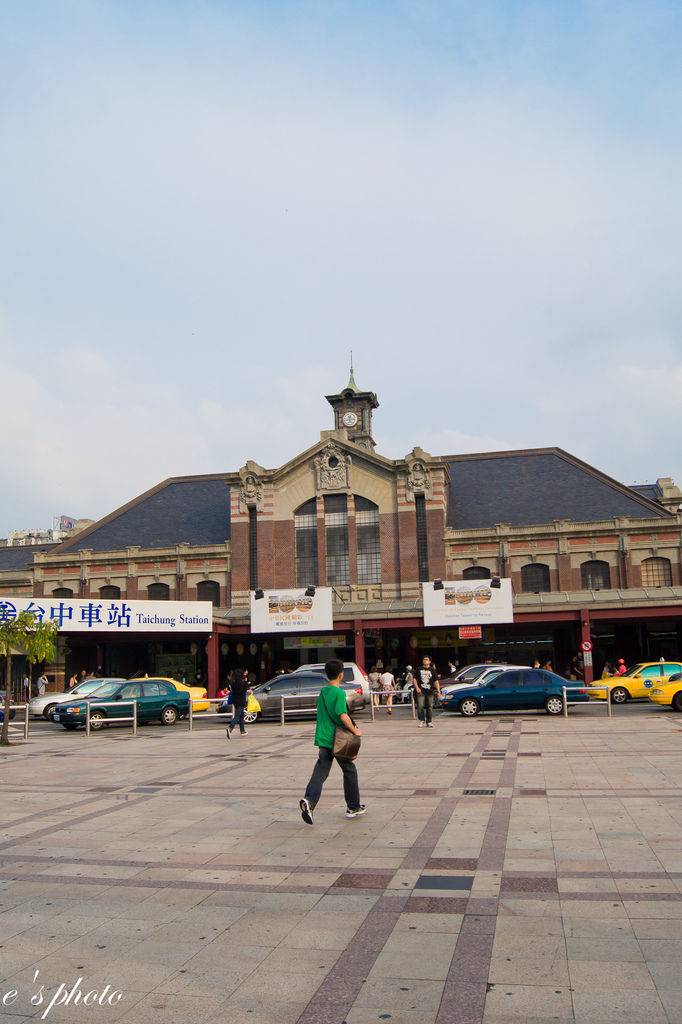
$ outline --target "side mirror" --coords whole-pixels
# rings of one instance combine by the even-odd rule
[[[264,692],[268,693],[271,691],[271,687],[270,686],[266,686],[264,689]]]

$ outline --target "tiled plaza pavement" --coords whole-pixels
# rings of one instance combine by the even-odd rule
[[[226,742],[223,729],[143,728],[136,739],[120,728],[86,736],[46,728],[0,754],[4,833],[0,846],[0,1021],[120,1022],[124,1024],[375,1024],[545,1024],[682,1022],[682,717],[659,708],[615,709],[613,720],[591,707],[573,710],[567,721],[542,715],[439,717],[433,730],[421,729],[400,713],[365,725],[359,768],[365,817],[345,820],[339,769],[334,767],[311,828],[301,821],[297,805],[314,762],[313,724],[251,726],[247,737]],[[64,999],[81,978],[69,1005],[48,1006],[57,991]],[[77,992],[96,995],[76,1004]]]

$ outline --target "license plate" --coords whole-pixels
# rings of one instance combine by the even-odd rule
[[[58,722],[61,720],[59,715],[57,714],[53,714],[53,720],[57,722]]]

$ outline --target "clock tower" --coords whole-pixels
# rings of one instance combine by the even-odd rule
[[[372,435],[372,410],[377,408],[379,404],[375,393],[360,391],[355,383],[351,352],[351,364],[349,381],[345,388],[338,394],[326,396],[327,400],[334,410],[335,419],[334,430],[346,429],[351,440],[360,446],[373,450],[375,445]]]

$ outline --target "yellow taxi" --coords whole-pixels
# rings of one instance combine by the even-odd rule
[[[611,685],[611,702],[615,704],[621,704],[633,699],[645,699],[649,697],[652,688],[672,675],[682,671],[682,664],[678,662],[665,661],[638,663],[620,676],[613,676],[598,681],[603,685]],[[598,699],[606,699],[606,690],[587,687],[587,691],[590,697]]]
[[[190,692],[190,699],[201,701],[193,704],[192,713],[195,713],[208,710],[210,706],[209,700],[200,700],[207,697],[207,691],[204,687],[188,685],[169,677],[154,676],[153,679],[157,679],[171,685],[180,691]],[[153,678],[144,676],[145,679]]]
[[[649,700],[655,704],[671,706],[676,712],[682,712],[682,672],[674,675],[671,681],[655,684],[648,693]]]

